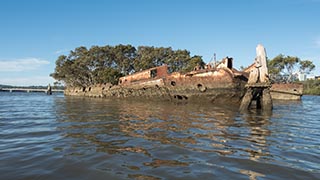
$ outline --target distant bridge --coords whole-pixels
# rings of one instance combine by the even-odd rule
[[[0,91],[15,92],[40,92],[47,93],[48,91],[48,89],[41,89],[25,88],[0,88]],[[51,92],[54,93],[60,93],[64,92],[64,90],[52,89]]]

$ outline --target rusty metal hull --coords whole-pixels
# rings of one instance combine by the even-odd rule
[[[272,84],[270,91],[272,98],[272,99],[279,100],[301,100],[301,98],[303,94],[303,84],[295,83],[274,83],[276,84]]]
[[[65,91],[65,95],[111,98],[132,98],[139,99],[141,98],[153,100],[164,100],[182,102],[195,102],[197,101],[202,102],[225,103],[238,104],[240,103],[245,91],[246,78],[243,76],[238,74],[236,75],[232,70],[224,68],[219,69],[196,71],[181,75],[182,74],[173,74],[161,77],[141,80],[123,84],[123,85],[100,84],[89,87],[68,87]]]

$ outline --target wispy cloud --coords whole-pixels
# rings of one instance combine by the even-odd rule
[[[53,53],[55,54],[63,54],[69,52],[69,50],[65,49],[60,49],[62,50],[58,50]]]
[[[19,72],[26,71],[35,70],[41,67],[42,66],[50,64],[50,62],[49,61],[36,58],[26,58],[24,59],[6,60],[0,60],[0,72]]]

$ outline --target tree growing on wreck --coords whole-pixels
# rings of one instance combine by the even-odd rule
[[[158,47],[140,46],[139,48],[138,46],[137,56],[134,63],[135,71],[143,70],[157,66],[160,66],[166,64],[170,67],[169,68],[170,72],[175,72],[177,71],[182,72],[186,72],[190,71],[197,65],[203,66],[205,64],[203,61],[201,56],[196,55],[192,57],[190,56],[190,52],[186,50],[178,50],[174,51],[171,47],[163,48],[165,47]]]
[[[307,74],[314,70],[315,66],[312,61],[308,60],[301,60],[300,58],[293,56],[286,56],[282,54],[280,54],[274,58],[273,59],[268,61],[269,77],[274,81],[283,81],[288,82],[293,81],[294,72],[292,71],[296,70],[300,72],[301,73],[305,73]]]
[[[150,68],[167,64],[170,68],[171,72],[175,71],[186,72],[192,70],[197,65],[203,65],[204,63],[201,56],[190,56],[190,52],[186,50],[174,50],[170,47],[139,46],[137,49],[130,45],[120,45],[114,46],[93,46],[89,49],[82,46],[70,51],[69,55],[60,55],[56,61],[55,71],[50,75],[55,79],[63,82],[68,86],[88,86],[99,83],[108,83],[117,84],[119,77]]]

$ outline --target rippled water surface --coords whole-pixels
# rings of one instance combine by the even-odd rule
[[[117,100],[64,97],[61,93],[49,96],[39,93],[12,93],[0,92],[0,179],[147,179],[279,179],[320,179],[320,96],[304,96],[301,102],[275,102],[272,114],[253,112],[242,114],[238,112],[236,107],[220,106],[213,104],[176,104],[168,102],[158,102]]]

